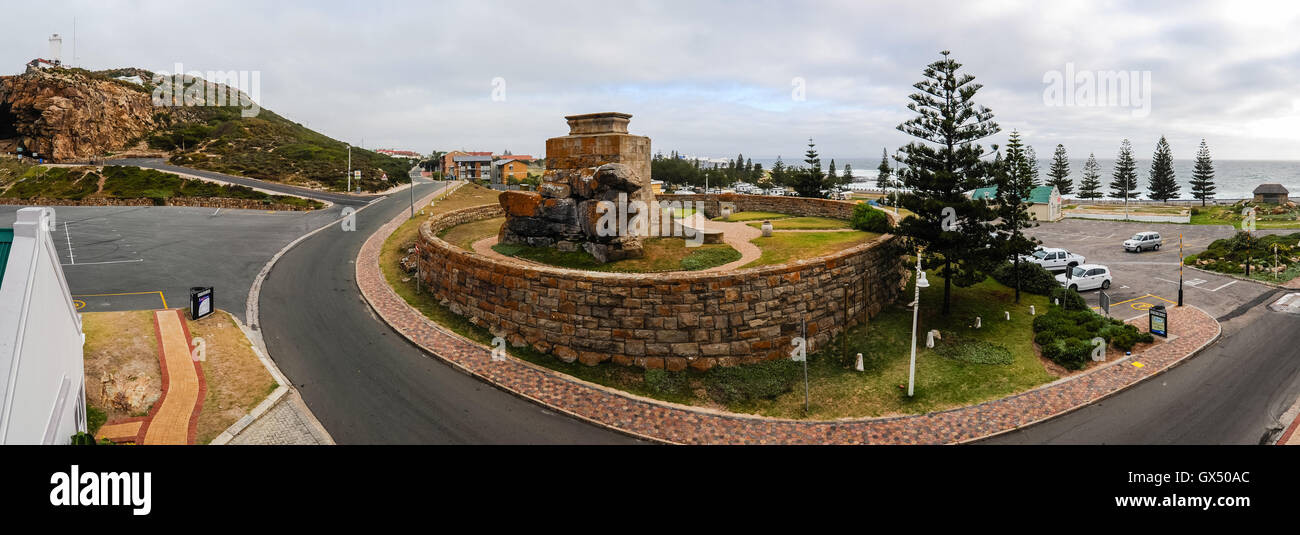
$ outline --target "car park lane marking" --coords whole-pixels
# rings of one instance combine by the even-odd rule
[[[105,297],[118,296],[141,295],[157,294],[160,298],[163,309],[168,309],[165,297],[161,291],[147,291],[145,292],[133,292],[117,293],[95,294],[76,294],[71,297]],[[76,307],[79,309],[84,305],[84,300],[81,306]]]
[[[1231,285],[1236,283],[1240,281],[1237,280],[1233,280],[1229,282],[1210,291],[1217,291]]]

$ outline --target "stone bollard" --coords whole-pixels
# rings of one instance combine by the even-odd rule
[[[927,332],[926,347],[929,348],[934,348],[934,331]]]
[[[764,221],[761,227],[762,233],[762,237],[771,237],[773,232],[773,227],[770,221]]]
[[[1030,309],[1031,315],[1036,315],[1036,309],[1034,305],[1030,305]]]
[[[864,371],[864,362],[862,353],[856,353],[856,362],[855,369],[860,372]]]
[[[1055,298],[1057,299],[1054,299],[1054,305],[1059,306],[1060,306],[1060,303],[1059,298]]]
[[[980,329],[982,326],[981,317],[976,316],[975,321],[975,329]]]
[[[1010,316],[1009,311],[1004,311],[1005,317],[1005,318],[1008,322],[1010,320]]]

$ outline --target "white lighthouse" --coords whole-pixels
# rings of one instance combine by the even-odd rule
[[[62,38],[57,34],[53,34],[49,39],[49,52],[50,56],[48,60],[56,65],[62,64],[61,63]]]

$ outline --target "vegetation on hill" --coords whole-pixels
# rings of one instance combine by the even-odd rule
[[[321,134],[264,109],[255,117],[243,117],[239,106],[186,108],[184,119],[170,116],[163,118],[164,126],[146,140],[151,148],[175,152],[170,161],[175,164],[264,180],[298,184],[316,188],[343,191],[347,186],[348,145]],[[361,180],[352,180],[352,187],[369,192],[381,191],[406,181],[410,165],[406,161],[353,146],[351,153],[352,168],[362,172]],[[390,181],[380,180],[386,172]]]
[[[1256,235],[1246,232],[1239,232],[1232,237],[1216,240],[1203,252],[1185,257],[1184,263],[1212,271],[1231,274],[1245,274],[1247,262],[1251,264],[1250,277],[1268,281],[1288,281],[1300,275],[1300,247],[1295,246],[1300,240],[1300,232],[1287,235]],[[1274,269],[1275,259],[1277,264]]]
[[[176,175],[155,170],[120,166],[107,166],[100,170],[94,167],[52,167],[36,166],[28,169],[20,178],[5,186],[0,186],[0,197],[20,199],[47,199],[80,200],[92,198],[129,199],[153,199],[158,206],[175,197],[244,199],[302,207],[321,208],[322,203],[296,197],[269,194],[240,185],[226,185],[184,178]]]

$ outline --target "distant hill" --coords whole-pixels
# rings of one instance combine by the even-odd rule
[[[318,189],[340,191],[346,188],[347,145],[264,109],[255,117],[242,117],[238,106],[158,107],[151,102],[153,72],[131,68],[96,71],[65,68],[29,71],[21,75],[0,77],[0,152],[16,152],[18,148],[57,161],[79,161],[147,149],[163,152],[174,164]],[[404,160],[353,147],[352,167],[362,171],[362,179],[352,185],[366,191],[380,191],[406,181],[409,164]],[[146,82],[142,86],[116,78],[135,75]],[[380,179],[385,172],[391,179],[387,183]]]

